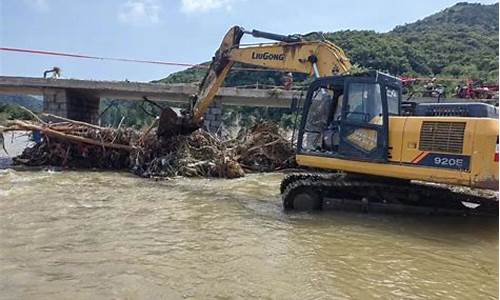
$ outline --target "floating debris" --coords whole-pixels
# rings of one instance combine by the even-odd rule
[[[279,128],[276,124],[268,122],[265,122],[254,125],[249,132],[245,132],[239,134],[238,140],[243,142],[235,143],[238,162],[247,170],[262,172],[268,172],[293,167],[295,166],[295,160],[293,148],[291,142],[287,139],[279,132]]]
[[[173,136],[166,140],[156,138],[156,134],[150,134],[143,140],[143,144],[132,151],[130,155],[131,161],[131,169],[135,174],[145,177],[171,177],[175,176],[198,177],[216,177],[235,178],[244,176],[244,172],[237,161],[233,152],[226,148],[226,144],[207,132],[202,130],[198,130],[188,135]]]
[[[30,166],[52,166],[76,169],[111,169],[115,170],[126,169],[142,177],[159,178],[179,176],[192,177],[212,177],[235,178],[244,176],[246,172],[268,172],[294,166],[294,157],[291,143],[280,134],[278,125],[270,123],[262,123],[241,134],[235,139],[224,141],[206,131],[199,129],[188,135],[173,136],[166,139],[158,137],[156,133],[156,122],[144,131],[140,131],[129,128],[110,128],[57,117],[62,122],[48,123],[38,118],[32,121],[10,120],[1,128],[0,133],[12,131],[31,131],[41,135],[41,140],[25,150],[20,156],[14,158],[14,164]]]

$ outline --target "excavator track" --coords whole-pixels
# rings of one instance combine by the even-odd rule
[[[448,186],[413,182],[387,178],[377,178],[339,173],[298,173],[289,175],[282,180],[281,187],[281,192],[284,210],[290,210],[295,209],[299,210],[324,209],[349,210],[357,211],[415,213],[453,215],[481,215],[498,216],[498,194],[490,193],[476,193]]]

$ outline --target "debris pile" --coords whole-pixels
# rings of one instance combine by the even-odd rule
[[[277,125],[269,123],[262,123],[255,126],[248,131],[231,140],[223,141],[206,131],[198,130],[189,135],[173,136],[166,139],[157,138],[155,124],[143,132],[129,128],[108,128],[77,121],[56,117],[61,122],[49,123],[38,118],[34,121],[13,120],[0,127],[0,134],[15,131],[32,131],[36,135],[40,135],[41,139],[31,147],[27,148],[22,154],[14,159],[14,163],[29,166],[57,166],[67,168],[86,169],[90,168],[103,169],[127,169],[140,176],[152,178],[181,176],[192,177],[214,177],[235,178],[244,176],[245,172],[264,172],[273,171],[293,166],[293,151],[290,142],[280,135]]]
[[[235,178],[244,176],[244,172],[237,161],[233,152],[228,149],[225,144],[209,133],[201,130],[198,130],[187,136],[174,136],[165,140],[159,139],[153,134],[148,135],[141,146],[135,148],[130,154],[131,166],[131,170],[136,174],[143,177],[171,177],[175,176],[196,177],[214,177]]]
[[[236,144],[236,150],[238,161],[244,168],[252,171],[263,172],[267,172],[292,167],[295,165],[293,148],[289,140],[285,139],[279,132],[279,128],[276,124],[268,122],[255,124],[248,132],[240,133],[238,140],[243,142]]]
[[[128,153],[133,149],[130,142],[137,138],[137,132],[131,129],[116,129],[100,127],[94,125],[67,121],[51,124],[38,122],[14,120],[7,122],[7,126],[2,129],[3,132],[14,131],[33,131],[37,135],[43,136],[42,142],[37,143],[32,147],[26,148],[20,156],[14,158],[14,163],[30,166],[57,166],[74,168],[122,169],[128,167]]]

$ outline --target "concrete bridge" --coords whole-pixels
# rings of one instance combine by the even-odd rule
[[[96,123],[99,111],[100,98],[105,98],[125,100],[142,100],[144,96],[151,100],[174,103],[188,103],[190,96],[197,92],[197,86],[190,84],[169,84],[120,81],[103,81],[68,79],[50,79],[27,77],[0,76],[0,94],[9,94],[42,95],[44,99],[44,111],[49,113],[82,121]],[[222,112],[221,105],[255,106],[270,107],[290,107],[294,97],[299,97],[299,92],[281,90],[261,89],[247,89],[224,87],[219,90],[214,103],[207,113],[205,125],[209,128],[219,127]]]
[[[190,84],[169,84],[120,81],[103,81],[68,79],[49,79],[29,77],[22,77],[0,76],[0,94],[11,94],[42,95],[44,99],[44,111],[53,114],[73,119],[92,123],[96,123],[99,115],[100,98],[127,100],[143,100],[143,96],[155,101],[165,101],[173,104],[188,103],[191,96],[197,92],[197,86]],[[205,115],[205,126],[208,130],[219,128],[222,117],[222,105],[254,106],[269,107],[279,107],[286,108],[291,107],[293,100],[300,97],[300,91],[292,91],[269,89],[223,87],[219,91],[212,106]],[[498,104],[498,99],[486,99],[474,100],[468,99],[446,98],[442,102],[453,102],[476,101]],[[438,99],[416,97],[411,100],[418,102],[434,102]]]

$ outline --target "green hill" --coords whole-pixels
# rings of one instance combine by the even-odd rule
[[[490,5],[467,3],[458,3],[453,6],[416,22],[398,26],[391,31],[385,33],[363,30],[348,30],[328,33],[324,33],[325,37],[343,48],[352,62],[361,66],[388,72],[395,75],[451,77],[480,79],[484,81],[498,82],[498,63],[499,11],[498,3]],[[264,84],[281,85],[281,73],[270,71],[253,72],[243,71],[232,71],[226,79],[224,86],[230,86],[252,84],[258,82]],[[171,75],[158,81],[168,83],[192,82],[201,80],[206,71],[202,69],[191,68]],[[296,76],[296,81],[303,80],[305,76]]]
[[[19,105],[23,106],[35,112],[41,112],[43,108],[43,101],[41,97],[37,97],[24,95],[0,95],[0,106],[10,105],[14,106]]]
[[[6,120],[11,119],[29,119],[33,117],[27,112],[19,107],[19,105],[23,106],[34,112],[41,112],[43,107],[43,101],[40,97],[36,97],[21,95],[0,95],[0,124]]]

